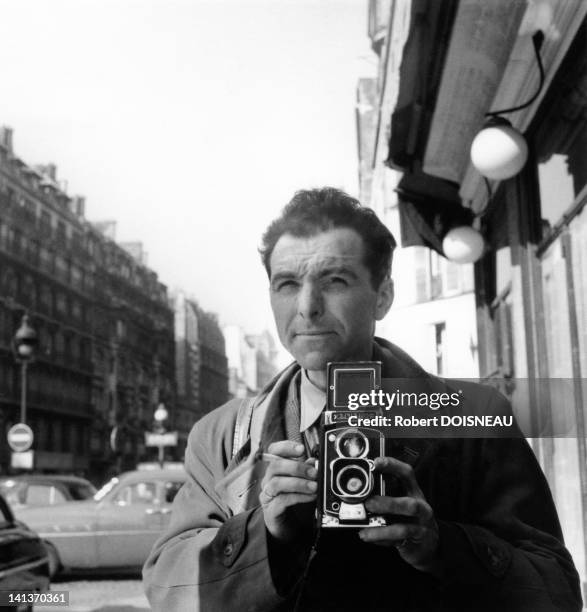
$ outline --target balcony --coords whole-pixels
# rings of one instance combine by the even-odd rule
[[[0,192],[0,211],[5,212],[11,211],[14,205],[13,197],[4,192]]]
[[[39,223],[38,228],[40,238],[44,241],[52,241],[54,236],[53,227],[46,221],[41,220]]]
[[[37,224],[37,218],[34,212],[22,206],[14,206],[12,209],[12,216],[15,221],[24,229],[28,229],[35,228]]]

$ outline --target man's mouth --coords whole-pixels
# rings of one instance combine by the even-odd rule
[[[329,335],[334,333],[334,332],[326,330],[315,330],[311,331],[303,331],[297,332],[296,331],[295,336],[309,337],[319,337]]]

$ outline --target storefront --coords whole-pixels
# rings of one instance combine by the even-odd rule
[[[497,381],[504,392],[514,398],[523,389],[528,401],[520,409],[535,435],[531,443],[550,483],[561,520],[566,541],[585,584],[587,520],[587,457],[585,447],[587,356],[587,80],[587,3],[577,1],[481,2],[477,0],[444,3],[442,12],[435,1],[414,0],[410,3],[391,2],[388,37],[386,89],[381,99],[395,99],[391,116],[381,122],[378,137],[385,136],[387,166],[405,173],[399,186],[408,202],[424,198],[431,207],[449,204],[473,212],[472,226],[483,234],[487,250],[475,264],[475,287],[480,374],[483,379]],[[471,162],[470,145],[489,114],[500,109],[528,143],[528,160],[520,173],[506,180],[485,180]],[[563,401],[554,380],[568,390]],[[544,394],[547,380],[553,393]],[[383,4],[373,2],[372,10]]]

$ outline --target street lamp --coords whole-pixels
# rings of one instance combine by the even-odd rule
[[[450,230],[443,239],[442,246],[445,256],[450,260],[461,264],[468,263],[474,263],[481,257],[485,248],[485,244],[482,234],[470,226],[459,226]]]
[[[169,414],[163,403],[160,403],[154,413],[155,427],[157,433],[161,434],[165,433],[165,427],[163,424],[168,418]],[[164,466],[164,449],[165,447],[163,443],[158,444],[158,459],[160,467],[163,468]]]
[[[27,386],[27,367],[34,359],[35,350],[38,344],[38,336],[36,331],[29,325],[29,316],[25,313],[22,318],[20,326],[16,332],[13,341],[13,350],[16,361],[21,364],[21,408],[20,423],[26,423],[26,408],[27,398],[26,394]]]

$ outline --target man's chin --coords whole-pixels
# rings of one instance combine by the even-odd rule
[[[293,355],[294,357],[301,367],[307,370],[317,371],[326,370],[327,363],[339,360],[338,359],[335,353],[310,352],[302,355]]]

